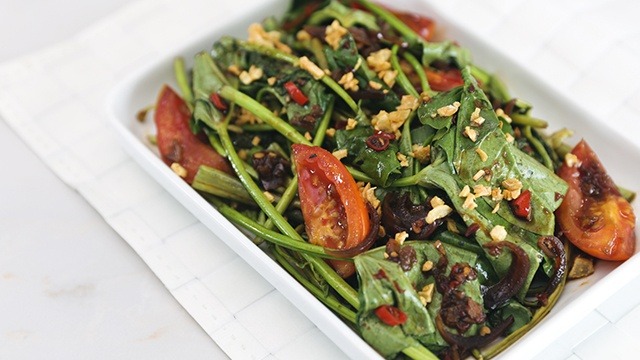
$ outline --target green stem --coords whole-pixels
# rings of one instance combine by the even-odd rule
[[[449,231],[443,231],[442,233],[438,234],[437,238],[444,243],[449,244],[482,256],[486,255],[485,251],[475,242],[471,242],[466,238],[462,236],[456,234]]]
[[[529,142],[534,148],[542,158],[543,163],[546,167],[552,171],[554,171],[553,163],[546,149],[542,143],[533,135],[532,131],[531,126],[523,126],[522,129],[525,136]]]
[[[280,249],[276,249],[274,253],[276,259],[284,269],[288,272],[304,287],[323,303],[333,311],[349,322],[355,325],[357,317],[355,312],[341,303],[338,299],[333,296],[329,295],[309,281],[307,279],[303,274],[301,274],[298,268],[291,265],[281,253]]]
[[[488,85],[492,81],[492,77],[489,73],[482,69],[474,65],[470,66],[472,76],[480,83]]]
[[[617,186],[618,189],[622,197],[626,199],[628,202],[632,202],[635,198],[636,196],[636,192],[633,191],[619,186]]]
[[[224,157],[226,157],[226,151],[222,145],[221,145],[220,141],[216,135],[214,134],[216,133],[210,132],[207,137],[211,146],[212,146],[217,153]]]
[[[423,93],[424,91],[431,96],[434,94],[430,87],[424,68],[417,58],[413,54],[406,50],[403,54],[404,59],[411,65],[419,78]]]
[[[411,43],[424,41],[419,35],[403,22],[390,12],[382,7],[367,0],[358,0],[358,2],[371,12],[386,22],[403,36]]]
[[[182,97],[191,109],[192,109],[194,98],[188,79],[187,73],[183,57],[177,57],[173,63],[174,72],[178,86],[182,94]]]
[[[353,177],[356,181],[360,181],[370,183],[373,185],[377,185],[377,181],[373,178],[363,172],[352,167],[348,166],[345,165],[348,171]]]
[[[283,214],[289,206],[295,197],[297,193],[298,187],[298,177],[294,176],[287,186],[279,201],[277,202],[275,207],[277,211],[281,214]],[[265,227],[268,229],[273,229],[273,223],[270,218],[265,222]],[[260,239],[256,238],[253,242],[260,243]]]
[[[290,141],[294,143],[300,143],[310,145],[309,141],[292,126],[284,120],[273,114],[274,113],[251,97],[230,86],[225,85],[219,90],[219,95],[231,102],[233,102],[249,111],[264,122],[268,124]]]
[[[329,102],[326,110],[320,122],[317,127],[316,132],[312,144],[316,146],[321,146],[323,142],[326,135],[326,130],[328,129],[331,118],[333,114],[334,101],[333,96]]]
[[[219,199],[210,196],[207,200],[215,206],[219,212],[233,223],[246,229],[266,240],[276,245],[289,249],[303,253],[330,259],[336,259],[336,257],[328,254],[322,246],[315,245],[302,241],[296,240],[269,229],[239,212]]]
[[[314,56],[318,62],[318,66],[323,69],[329,68],[328,67],[328,62],[325,54],[322,48],[322,44],[320,40],[316,38],[312,38],[310,42],[310,49]]]
[[[218,196],[224,198],[246,204],[252,204],[254,203],[252,198],[238,179],[222,171],[206,166],[200,166],[194,178],[192,185],[194,189]]]
[[[419,360],[435,360],[440,359],[430,351],[430,350],[423,346],[419,345],[416,345],[406,348],[401,352],[405,355],[412,359]]]
[[[226,127],[226,122],[219,128],[219,133],[221,141],[226,150],[231,164],[239,179],[256,203],[267,215],[284,235],[288,236],[298,241],[304,242],[304,240],[279,212],[275,208],[264,195],[258,186],[251,178],[245,169],[234,147]],[[306,254],[302,254],[305,259],[343,298],[353,306],[357,308],[359,304],[357,292],[343,279],[323,260]],[[224,87],[221,91],[221,96],[224,89],[229,87]]]
[[[241,127],[243,131],[254,132],[265,132],[272,131],[274,130],[272,126],[268,124],[245,124],[241,126]]]
[[[395,181],[388,186],[390,187],[406,187],[416,185],[419,183],[421,176],[421,172],[425,170],[423,169],[422,171],[414,175],[401,178]]]
[[[510,115],[510,116],[514,123],[523,126],[530,126],[534,128],[544,128],[548,127],[548,123],[544,120],[525,115],[515,113]]]
[[[420,98],[418,93],[411,83],[404,72],[401,68],[397,54],[399,46],[397,44],[392,47],[391,59],[390,59],[392,67],[397,73],[396,79],[397,83],[401,86],[406,93],[411,95],[418,99]]]
[[[355,114],[356,121],[366,121],[366,116],[362,110],[351,96],[347,93],[345,89],[332,78],[326,75],[321,77],[319,81],[323,82],[327,86],[342,99]],[[276,49],[240,41],[237,43],[248,50],[255,52],[283,61],[287,62],[294,66],[298,67],[300,63],[300,59],[293,55],[288,54]]]

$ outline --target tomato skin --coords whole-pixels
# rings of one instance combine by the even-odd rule
[[[168,165],[178,163],[187,170],[187,175],[184,179],[190,185],[200,165],[206,165],[228,173],[234,174],[226,159],[214,151],[211,147],[199,140],[197,136],[192,133],[189,127],[189,122],[191,115],[186,103],[169,87],[165,85],[162,89],[158,98],[154,118],[157,130],[157,143],[162,160]]]
[[[374,310],[374,312],[379,319],[387,325],[392,326],[396,326],[401,325],[405,323],[407,319],[407,315],[403,311],[396,307],[391,305],[382,305]]]
[[[410,12],[406,12],[392,9],[385,6],[381,6],[384,8],[395,16],[404,23],[421,37],[428,41],[431,40],[435,31],[435,21],[431,18]],[[368,10],[363,6],[356,2],[351,2],[351,8],[368,12]]]
[[[416,14],[412,13],[403,12],[395,11],[391,11],[393,14],[421,37],[428,41],[432,39],[435,29],[435,22],[430,18]]]
[[[311,243],[332,249],[350,249],[355,247],[365,240],[370,230],[370,221],[366,204],[355,181],[342,163],[328,151],[320,147],[300,144],[293,144],[292,149],[292,158],[295,165],[299,181],[298,190],[306,231]],[[338,260],[330,262],[339,274],[344,277],[350,276],[355,269],[352,262]]]
[[[623,261],[629,258],[634,254],[636,245],[635,224],[635,216],[631,205],[622,197],[600,161],[585,141],[581,141],[571,152],[578,158],[579,163],[573,166],[568,166],[565,161],[558,170],[558,175],[569,184],[569,188],[562,203],[556,212],[558,223],[564,234],[574,245],[586,253],[600,259],[614,261]]]
[[[428,82],[431,89],[437,91],[448,91],[464,84],[460,70],[455,68],[446,70],[437,70],[428,68],[430,69],[425,69],[427,77]]]

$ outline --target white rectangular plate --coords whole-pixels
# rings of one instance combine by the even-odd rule
[[[141,109],[154,102],[163,83],[174,85],[172,63],[175,56],[182,56],[189,61],[197,51],[210,49],[212,43],[222,35],[232,35],[245,38],[248,25],[270,15],[280,16],[285,10],[289,2],[280,0],[248,0],[238,6],[232,2],[220,2],[220,11],[212,14],[211,29],[205,36],[198,39],[185,39],[185,47],[174,51],[165,57],[154,61],[132,74],[112,91],[107,104],[110,120],[126,150],[144,169],[203,223],[295,305],[351,358],[375,358],[380,356],[347,326],[302,287],[289,275],[166,166],[159,158],[155,149],[147,140],[147,135],[154,133],[152,122],[142,123],[136,121],[135,114]],[[471,50],[476,63],[490,71],[495,71],[503,78],[513,94],[525,99],[535,105],[534,114],[550,121],[553,130],[565,127],[573,129],[577,138],[585,138],[598,154],[617,183],[627,187],[636,186],[640,173],[640,167],[630,167],[625,164],[640,164],[640,151],[637,145],[627,142],[606,129],[604,122],[594,118],[576,105],[574,101],[546,86],[528,72],[482,40],[473,35],[472,28],[453,19],[440,16],[426,1],[380,1],[394,7],[407,9],[432,16],[448,36]],[[582,281],[570,282],[553,311],[537,326],[502,355],[511,358],[530,358],[549,344],[606,299],[636,276],[640,267],[640,255],[636,255],[622,265],[599,262],[596,273]],[[640,214],[637,200],[634,206],[635,214]],[[623,155],[625,161],[615,161]]]

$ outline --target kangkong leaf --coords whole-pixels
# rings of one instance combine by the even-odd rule
[[[472,187],[479,184],[498,189],[504,180],[512,178],[522,182],[522,191],[529,190],[531,194],[532,221],[526,221],[515,217],[508,206],[501,206],[498,215],[512,225],[540,235],[553,235],[555,222],[554,213],[567,189],[566,183],[547,168],[528,155],[519,150],[507,140],[500,128],[500,122],[487,98],[467,68],[463,72],[465,84],[456,125],[456,149],[453,162],[459,169],[458,173],[463,183]],[[480,125],[475,124],[471,119],[476,108],[480,108],[480,115],[485,121]],[[472,177],[482,168],[491,178],[482,178],[477,181]],[[476,132],[478,138],[473,142],[464,130]],[[475,150],[479,148],[489,157],[484,161]],[[482,201],[486,202],[493,207],[495,203],[488,197],[481,197]]]
[[[384,247],[375,249],[354,258],[360,284],[359,295],[360,305],[357,324],[365,340],[371,344],[385,357],[392,357],[406,348],[418,342],[434,351],[441,350],[448,345],[436,330],[435,318],[441,307],[442,295],[434,289],[431,300],[426,307],[421,303],[419,292],[426,285],[435,283],[432,275],[422,272],[422,264],[429,260],[436,264],[441,256],[433,242],[417,241],[406,241],[403,246],[410,246],[415,250],[416,260],[409,272],[404,270],[396,263],[384,258]],[[403,325],[391,326],[382,323],[375,313],[376,309],[383,305],[391,305],[398,308],[407,315],[407,320]],[[474,268],[477,258],[475,254],[447,244],[443,244],[448,261],[447,274],[455,263],[466,263]],[[459,289],[476,302],[483,305],[478,279],[465,282]],[[478,328],[472,327],[466,335],[474,334]]]
[[[425,64],[430,64],[435,61],[442,61],[446,63],[452,63],[461,69],[465,67],[471,63],[471,56],[468,50],[459,46],[451,41],[445,41],[441,42],[423,42],[422,63]]]
[[[397,142],[391,142],[388,148],[382,151],[376,151],[368,147],[366,143],[366,139],[373,134],[373,127],[358,127],[351,130],[340,130],[336,132],[335,138],[338,149],[346,149],[354,164],[358,165],[363,172],[376,180],[378,185],[385,186],[394,178],[400,175],[400,163],[397,158],[398,147]]]

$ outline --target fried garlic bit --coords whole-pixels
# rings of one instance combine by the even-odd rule
[[[380,207],[381,201],[376,197],[375,193],[376,187],[372,187],[370,183],[358,182],[357,184],[359,188],[363,198],[375,209],[379,209]]]
[[[341,26],[340,22],[338,20],[334,20],[326,29],[325,37],[325,41],[335,50],[339,49],[341,39],[348,33],[347,29]]]
[[[290,47],[280,41],[281,35],[279,31],[272,31],[266,32],[261,23],[254,23],[249,26],[248,31],[248,42],[258,45],[276,49],[284,52],[289,54],[293,53]]]
[[[401,136],[400,129],[413,111],[419,106],[419,100],[410,95],[405,95],[401,98],[401,102],[395,111],[389,112],[382,110],[372,118],[371,122],[376,130],[394,134],[398,138]]]

